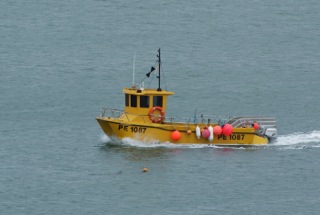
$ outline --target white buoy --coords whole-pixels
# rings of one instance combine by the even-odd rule
[[[196,135],[198,139],[199,139],[201,135],[200,128],[197,124],[196,129]]]
[[[214,137],[213,130],[212,126],[210,125],[208,128],[208,129],[210,133],[210,135],[208,139],[210,142],[212,141]]]

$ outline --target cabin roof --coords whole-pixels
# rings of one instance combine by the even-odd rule
[[[143,90],[135,88],[124,88],[123,91],[123,93],[127,94],[142,95],[172,95],[175,93],[173,92],[172,92],[164,90],[159,91],[156,89],[143,89]]]

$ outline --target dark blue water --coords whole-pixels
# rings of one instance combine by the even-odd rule
[[[49,1],[41,2],[33,0],[27,2],[19,1],[0,1],[0,214],[320,214],[319,180],[320,116],[319,108],[320,64],[320,2],[291,0],[275,1],[130,1],[85,0],[81,1]],[[155,63],[157,48],[162,49],[164,79],[163,87],[177,93],[169,99],[167,115],[192,118],[196,108],[199,113],[227,116],[252,115],[277,117],[279,137],[277,141],[269,146],[254,148],[221,148],[210,146],[183,146],[147,144],[126,139],[121,143],[112,143],[102,132],[95,120],[101,107],[123,108],[122,88],[131,86],[134,52],[136,56],[135,70],[138,83]],[[142,173],[144,167],[149,168],[150,172]]]

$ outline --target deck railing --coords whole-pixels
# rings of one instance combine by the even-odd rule
[[[178,117],[166,116],[165,118],[165,122],[168,123],[173,123],[194,124],[211,124],[213,123],[222,125],[228,123],[228,121],[233,117],[227,116],[222,116],[202,115],[204,114],[193,117]],[[145,123],[145,117],[148,117],[148,115],[144,115],[132,114],[127,113],[123,110],[110,108],[102,108],[100,112],[100,117],[107,117],[118,118],[122,115],[125,115],[126,119],[130,122],[130,119],[129,115],[132,116],[141,117]]]
[[[176,122],[174,123],[195,124],[216,124],[223,125],[227,123],[231,124],[234,128],[241,127],[246,127],[250,126],[255,122],[259,123],[261,128],[276,128],[276,119],[269,117],[239,117],[223,116],[219,116],[199,115],[196,117],[182,118],[176,117],[172,117],[166,116],[166,123],[171,123]],[[149,116],[147,115],[130,114],[123,111],[125,110],[106,108],[102,108],[100,113],[100,117],[108,117],[117,118],[124,115],[129,122],[131,121],[129,115],[132,116],[141,117],[141,118],[145,124],[146,122],[145,118]]]
[[[236,118],[232,118],[227,122],[230,124],[234,127],[244,127],[249,126],[255,122],[256,122],[263,128],[267,128],[276,127],[276,119],[271,117],[234,117]]]
[[[108,108],[102,108],[100,112],[100,117],[107,117],[118,118],[122,115],[125,115],[126,119],[130,122],[130,117],[128,115],[139,117],[141,117],[141,119],[142,119],[144,123],[146,123],[145,118],[145,117],[149,115],[145,115],[131,114],[129,114],[125,112],[124,111],[124,110]]]

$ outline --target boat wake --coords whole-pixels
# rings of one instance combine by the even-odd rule
[[[221,148],[218,146],[207,144],[175,144],[168,142],[158,142],[160,141],[147,142],[136,140],[129,138],[125,138],[121,140],[116,140],[111,138],[104,134],[100,137],[100,142],[107,145],[112,146],[134,147],[143,148],[204,148],[206,147]]]
[[[314,131],[310,132],[305,133],[299,132],[286,135],[281,135],[273,142],[265,146],[239,147],[239,149],[244,148],[246,149],[251,148],[258,149],[256,148],[267,149],[295,149],[316,148],[320,148],[320,131]],[[151,148],[157,148],[161,147],[168,148],[205,148],[209,147],[216,148],[230,148],[230,146],[218,146],[210,144],[175,144],[168,142],[163,143],[161,142],[147,142],[139,141],[129,138],[125,138],[122,140],[114,140],[103,134],[100,139],[101,142],[108,145],[114,145],[126,147]]]
[[[299,132],[286,135],[281,135],[277,138],[275,142],[271,143],[270,146],[274,146],[286,149],[295,149],[314,148],[320,148],[320,131],[314,131],[310,132],[306,132],[306,133]]]

